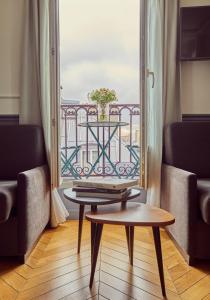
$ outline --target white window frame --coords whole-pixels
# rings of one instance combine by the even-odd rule
[[[60,167],[61,164],[60,159],[60,69],[60,64],[59,41],[59,0],[51,0],[49,1],[50,31],[50,67],[51,89],[51,122],[52,126],[51,135],[51,165],[52,183],[51,183],[53,187],[57,187],[61,184]]]
[[[59,0],[50,0],[50,29],[51,51],[51,98],[51,108],[52,106],[51,115],[53,129],[52,132],[52,155],[51,155],[53,162],[52,166],[54,166],[55,170],[50,170],[53,172],[55,180],[57,185],[63,185],[62,182],[60,164],[60,116],[60,64],[59,41]],[[140,185],[143,189],[147,187],[147,172],[146,129],[146,55],[147,51],[146,46],[147,45],[146,41],[147,37],[146,32],[146,4],[147,0],[140,0],[140,38],[139,36],[140,44],[140,63],[139,67],[140,71],[140,76],[139,81],[140,85],[140,110],[141,114],[140,121],[140,128],[141,146],[140,155],[141,159],[140,168]],[[65,178],[65,183],[68,183],[69,187],[71,184],[71,180],[66,180]]]
[[[140,121],[140,135],[141,139],[140,148],[140,155],[141,159],[140,168],[140,186],[145,189],[147,188],[147,151],[146,146],[147,144],[146,133],[147,127],[146,129],[147,119],[146,108],[147,96],[146,92],[147,90],[146,86],[147,80],[146,64],[147,58],[147,29],[146,25],[147,0],[139,0],[140,2],[140,58],[140,110],[141,114]]]

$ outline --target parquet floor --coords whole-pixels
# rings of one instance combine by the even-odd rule
[[[84,299],[110,299],[117,300],[132,299],[153,300],[162,299],[151,228],[136,228],[135,235],[134,267],[129,265],[124,228],[119,226],[111,226],[105,225],[95,278],[95,282],[91,292],[88,287],[90,270],[90,230],[89,225],[86,221],[83,232],[82,246],[80,255],[78,257],[76,248],[77,242],[77,221],[69,221],[57,228],[45,231],[36,247],[25,265],[18,265],[16,262],[0,261],[0,300],[27,299],[36,299],[51,300],[58,299],[69,300],[73,299],[77,300]],[[202,265],[196,268],[189,267],[184,261],[180,255],[164,230],[161,230],[161,234],[167,291],[167,299],[200,300],[210,300],[210,264]]]

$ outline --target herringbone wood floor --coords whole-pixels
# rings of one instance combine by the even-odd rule
[[[16,262],[0,261],[0,299],[6,300],[21,299],[37,299],[50,300],[59,299],[68,300],[73,299],[77,300],[84,299],[112,299],[116,300],[127,299],[136,299],[149,300],[162,299],[160,286],[153,241],[151,228],[135,228],[135,237],[134,266],[129,265],[124,228],[119,226],[111,226],[105,225],[102,240],[101,250],[99,256],[97,270],[95,276],[95,283],[91,292],[88,287],[90,270],[90,230],[89,225],[86,221],[83,232],[82,246],[80,255],[77,255],[77,221],[69,221],[57,228],[45,231],[36,247],[25,265],[18,265]],[[184,261],[169,238],[164,230],[161,230],[161,234],[167,291],[167,299],[200,300],[210,300],[210,264],[206,264],[195,268],[189,267]]]

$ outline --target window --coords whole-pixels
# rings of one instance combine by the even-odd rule
[[[75,157],[73,163],[78,166],[88,166],[87,161],[93,164],[96,160],[100,152],[92,135],[87,129],[78,126],[81,122],[92,121],[97,121],[98,115],[97,107],[86,97],[91,90],[103,87],[114,89],[118,97],[118,101],[109,107],[108,121],[125,121],[128,125],[118,129],[112,139],[110,146],[105,150],[122,178],[128,177],[133,163],[133,158],[129,146],[135,145],[141,147],[143,134],[141,125],[142,119],[140,104],[140,70],[139,66],[140,46],[140,19],[139,15],[140,5],[140,0],[71,0],[59,0],[60,22],[60,57],[61,99],[61,148],[68,147],[80,146],[80,152]],[[106,144],[111,132],[108,128],[94,131],[100,142]],[[108,160],[101,157],[100,165],[104,168],[104,176],[110,176],[110,172],[106,174]],[[84,175],[81,170],[80,176]],[[140,173],[136,173],[137,178]]]

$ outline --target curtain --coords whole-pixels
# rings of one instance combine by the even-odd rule
[[[54,129],[51,125],[51,105],[52,107],[51,95],[50,48],[50,29],[49,0],[25,0],[25,13],[23,51],[21,90],[20,111],[20,124],[34,124],[42,126],[44,134],[45,145],[48,162],[51,173],[51,223],[52,227],[56,227],[60,223],[65,222],[68,213],[56,189],[56,185],[55,174],[52,174],[52,170],[58,169],[52,164],[56,163],[52,158],[54,149],[53,138]]]
[[[147,133],[148,155],[148,184],[147,203],[157,206],[160,206],[160,196],[161,174],[163,139],[163,128],[168,122],[179,121],[181,117],[180,111],[179,82],[179,68],[176,57],[177,45],[177,27],[178,5],[177,0],[147,0],[147,61],[148,75],[154,75],[152,86],[152,76],[148,76],[147,85]]]
[[[176,121],[181,121],[181,116],[180,93],[180,65],[177,56],[177,38],[178,19],[179,1],[175,0],[168,1],[166,0],[164,2],[164,12],[163,45],[163,93],[163,117],[164,125]]]

